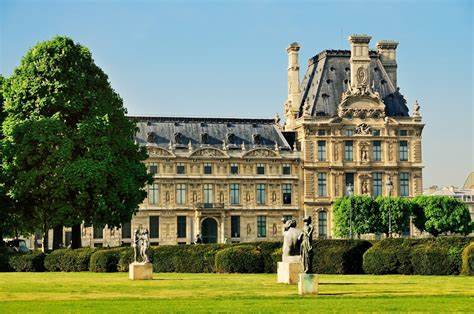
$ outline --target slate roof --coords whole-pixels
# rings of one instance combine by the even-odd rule
[[[273,119],[202,118],[178,117],[160,117],[130,116],[129,118],[136,122],[138,129],[135,139],[140,145],[154,145],[166,148],[171,144],[176,148],[187,148],[190,142],[195,148],[198,144],[222,149],[224,140],[228,146],[228,149],[241,149],[242,143],[245,143],[246,149],[250,149],[254,147],[263,147],[274,149],[276,142],[280,150],[290,150],[290,146]]]
[[[309,60],[308,68],[301,84],[302,96],[299,115],[303,115],[303,108],[306,103],[310,103],[312,116],[332,116],[337,115],[337,107],[340,102],[342,93],[347,90],[350,78],[350,50],[327,50],[318,54]],[[370,69],[371,85],[375,91],[379,93],[386,106],[386,115],[391,116],[408,116],[408,108],[405,100],[387,74],[382,64],[376,51],[370,51],[369,55],[371,59]]]

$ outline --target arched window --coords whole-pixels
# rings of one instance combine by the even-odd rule
[[[327,212],[323,210],[318,212],[318,237],[321,238],[327,238]]]

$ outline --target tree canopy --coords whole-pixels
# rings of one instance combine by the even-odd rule
[[[119,226],[122,222],[129,221],[146,195],[144,187],[150,178],[142,161],[146,158],[146,151],[134,142],[136,125],[127,118],[122,99],[112,88],[105,73],[96,65],[89,50],[66,37],[56,37],[51,40],[40,43],[29,50],[8,80],[4,91],[6,118],[3,124],[5,150],[3,157],[8,192],[18,204],[18,211],[31,223],[31,227],[49,228],[59,224],[69,226],[83,222],[112,227]]]
[[[335,233],[337,236],[346,237],[350,236],[351,222],[352,220],[352,234],[359,236],[363,234],[376,232],[375,228],[380,222],[380,216],[372,198],[370,196],[362,195],[355,195],[350,197],[343,197],[336,200],[333,207],[334,211]]]

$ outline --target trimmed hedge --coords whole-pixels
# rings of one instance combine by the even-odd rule
[[[5,272],[12,271],[12,270],[9,264],[10,257],[14,254],[8,247],[0,247],[0,272]]]
[[[217,253],[215,259],[216,271],[222,273],[262,273],[264,269],[264,261],[260,250],[255,245],[239,245],[226,248],[218,252]]]
[[[470,276],[474,275],[474,242],[472,242],[467,246],[465,247],[462,253],[462,267],[461,274]]]
[[[46,256],[44,261],[46,270],[51,271],[77,272],[82,271],[89,271],[90,259],[92,255],[96,250],[92,248],[82,248],[80,249],[59,249],[52,252]]]
[[[313,273],[326,274],[358,274],[363,273],[362,265],[363,255],[372,245],[369,241],[361,240],[317,240],[313,242]]]
[[[417,239],[407,239],[403,238],[391,239],[385,239],[377,243],[364,254],[363,261],[363,268],[366,273],[373,274],[407,274],[430,275],[446,275],[459,274],[461,270],[461,253],[463,249],[472,239],[467,237],[441,237],[439,238]]]
[[[31,252],[33,253],[16,254],[11,256],[9,260],[9,264],[12,269],[17,272],[44,272],[44,264],[45,254],[41,252]]]
[[[120,257],[121,250],[124,248],[116,248],[118,249],[99,250],[93,253],[90,258],[89,269],[92,272],[116,272],[118,269],[118,264]]]

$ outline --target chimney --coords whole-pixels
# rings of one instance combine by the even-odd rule
[[[351,87],[359,87],[370,86],[370,72],[369,68],[370,64],[369,49],[369,43],[371,39],[371,36],[365,35],[352,35],[348,38],[351,45],[350,69],[351,71]]]
[[[379,54],[381,62],[384,67],[394,86],[397,87],[397,69],[396,54],[396,50],[399,43],[395,41],[384,40],[377,42],[376,47]]]
[[[285,106],[285,115],[286,117],[285,130],[294,130],[294,123],[299,110],[299,106],[301,94],[299,76],[299,67],[298,54],[300,47],[298,43],[294,42],[287,48],[288,60],[288,95],[287,100]]]

